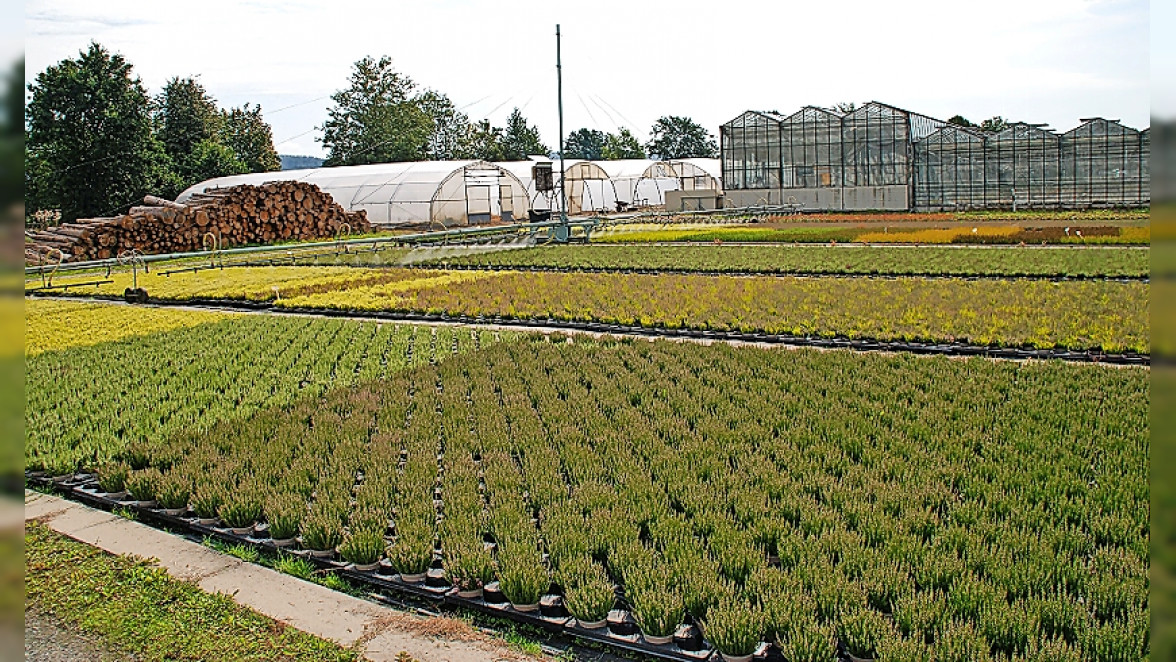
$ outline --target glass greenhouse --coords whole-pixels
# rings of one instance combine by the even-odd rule
[[[959,126],[878,102],[871,102],[846,114],[810,105],[789,116],[749,111],[721,126],[722,179],[730,206],[788,204],[817,209],[949,210],[999,208],[1050,208],[1147,205],[1150,201],[1149,182],[1150,130],[1139,131],[1105,118],[1084,119],[1079,127],[1060,135],[1038,124],[1012,123],[993,133]]]

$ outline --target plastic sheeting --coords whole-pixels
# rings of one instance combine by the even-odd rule
[[[315,184],[347,210],[366,211],[370,223],[386,226],[404,224],[474,225],[500,220],[506,222],[526,219],[530,205],[525,184],[509,170],[484,161],[427,161],[377,164],[257,173],[212,179],[188,188],[176,198],[182,203],[195,193],[242,184],[260,184],[273,181],[300,181]]]

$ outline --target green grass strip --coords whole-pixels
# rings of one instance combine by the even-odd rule
[[[107,646],[134,653],[136,660],[357,660],[356,652],[285,625],[234,603],[228,596],[207,593],[191,584],[171,579],[165,571],[137,558],[111,555],[61,535],[38,523],[30,523],[25,526],[26,591],[27,607],[50,614],[68,626],[100,638]]]

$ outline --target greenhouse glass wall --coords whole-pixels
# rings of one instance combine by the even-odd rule
[[[873,101],[848,113],[810,106],[788,116],[750,111],[721,126],[722,174],[729,206],[792,204],[800,208],[823,209],[944,210],[1137,206],[1150,204],[1150,130],[1138,131],[1113,120],[1098,118],[1084,119],[1079,127],[1060,135],[1040,125],[1014,122],[993,133],[962,127]]]

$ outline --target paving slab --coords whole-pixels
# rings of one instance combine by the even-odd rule
[[[350,646],[365,633],[365,625],[378,619],[386,609],[372,603],[256,565],[242,563],[204,578],[196,584],[205,591],[228,594],[237,602],[301,630]]]
[[[375,662],[394,661],[402,651],[423,662],[480,662],[488,660],[518,660],[527,658],[494,640],[448,639],[423,633],[411,615],[231,557],[184,538],[59,497],[25,490],[25,521],[38,519],[57,532],[114,554],[131,555],[156,560],[172,577],[196,583],[202,590],[222,593],[264,615],[311,634],[347,646],[360,645],[366,658]],[[465,625],[440,616],[427,621],[438,623],[452,622],[459,631]]]

